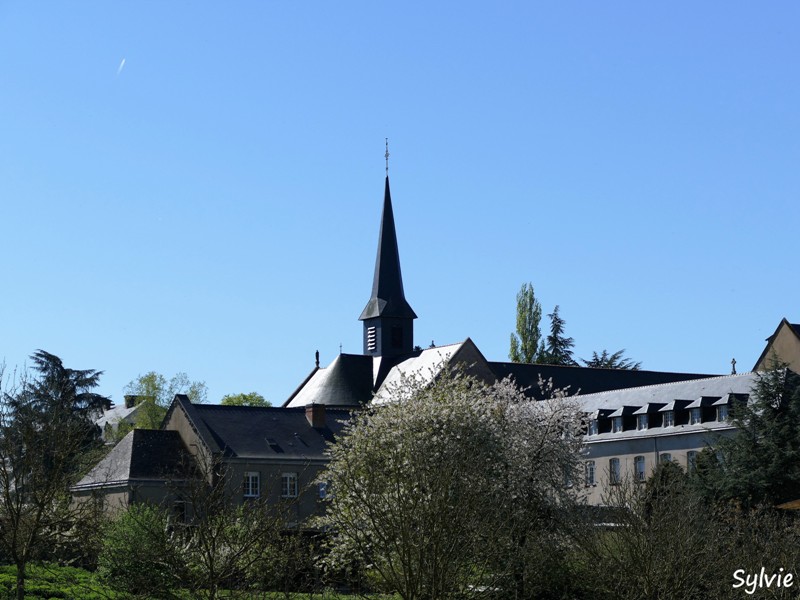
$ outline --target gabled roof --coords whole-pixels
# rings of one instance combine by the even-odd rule
[[[782,329],[784,328],[791,333],[800,341],[800,324],[792,324],[784,317],[779,324],[773,334],[766,339],[766,344],[764,349],[755,364],[753,368],[755,370],[762,368],[769,368],[770,365],[764,363],[773,347],[773,343]]]
[[[530,397],[544,399],[538,384],[540,375],[545,382],[551,378],[555,388],[563,388],[569,386],[568,393],[584,395],[607,391],[713,377],[715,375],[703,374],[663,372],[641,370],[630,370],[597,368],[500,362],[488,362],[489,366],[499,380],[511,376],[518,386]]]
[[[358,320],[363,320],[379,317],[406,318],[416,319],[417,316],[406,300],[404,294],[398,247],[389,186],[389,180],[387,175],[385,185],[385,193],[371,297]]]
[[[226,406],[201,404],[181,403],[178,408],[189,409],[186,414],[204,442],[214,451],[219,451],[226,457],[255,459],[278,458],[299,458],[311,460],[324,458],[325,448],[342,429],[350,414],[348,409],[325,408],[325,428],[313,428],[307,420],[304,408]]]
[[[392,359],[387,363],[385,358],[379,369],[384,370],[384,363],[390,366],[386,374],[375,393],[374,402],[379,403],[385,402],[390,399],[395,387],[401,384],[405,377],[414,377],[424,382],[431,382],[447,368],[460,364],[469,372],[478,369],[486,363],[472,340],[468,338],[463,342],[455,344],[430,348],[408,355]]]
[[[470,338],[456,344],[429,348],[391,357],[340,354],[329,367],[316,369],[285,403],[283,407],[298,408],[311,404],[323,404],[329,407],[358,407],[368,405],[371,401],[382,402],[387,399],[393,388],[409,375],[430,381],[449,366],[462,365],[468,373],[489,381],[494,380],[494,376],[485,359]]]
[[[177,431],[135,429],[131,431],[82,479],[74,486],[72,490],[113,486],[144,481],[181,479],[186,477],[192,469],[193,461]]]

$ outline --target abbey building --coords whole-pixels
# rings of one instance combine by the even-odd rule
[[[223,466],[208,477],[224,476],[231,500],[241,502],[257,497],[279,502],[290,499],[295,521],[300,522],[319,511],[327,490],[315,479],[326,463],[325,449],[336,440],[351,412],[385,399],[406,373],[430,378],[455,365],[488,382],[510,377],[533,399],[541,400],[538,379],[552,380],[554,386],[580,392],[578,398],[587,418],[585,467],[587,496],[591,503],[603,504],[602,490],[628,476],[645,480],[660,461],[673,460],[691,469],[694,456],[716,436],[734,431],[727,418],[733,402],[746,402],[755,377],[752,373],[724,376],[705,374],[620,370],[489,361],[469,338],[448,345],[423,349],[414,346],[414,320],[418,317],[405,296],[389,181],[386,176],[371,294],[358,318],[363,332],[362,354],[339,354],[327,367],[316,366],[280,407],[259,408],[193,404],[184,396],[176,396],[159,430],[132,430],[72,491],[77,498],[101,495],[110,510],[122,509],[136,502],[180,505],[180,484],[194,473],[199,463]],[[763,359],[773,353],[792,354],[800,362],[800,327],[784,323],[771,338]]]

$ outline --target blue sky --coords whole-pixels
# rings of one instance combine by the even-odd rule
[[[150,369],[207,381],[210,402],[227,393],[257,391],[279,404],[313,368],[315,349],[327,365],[339,351],[361,353],[361,325],[357,319],[370,294],[383,188],[385,136],[390,139],[390,175],[407,299],[417,313],[416,342],[424,346],[473,339],[489,360],[506,360],[517,290],[530,280],[547,313],[558,303],[580,358],[596,350],[626,348],[629,355],[654,370],[726,373],[734,356],[741,371],[751,367],[782,317],[800,322],[797,223],[800,219],[800,5],[794,2],[549,3],[447,3],[109,2],[49,3],[0,1],[0,245],[2,268],[0,356],[13,368],[39,347],[59,355],[69,367],[105,370],[101,391],[120,401],[125,383]]]

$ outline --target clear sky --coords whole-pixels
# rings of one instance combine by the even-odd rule
[[[258,391],[278,405],[312,369],[317,348],[324,366],[339,352],[361,353],[361,324],[357,319],[370,294],[383,190],[385,136],[390,142],[390,176],[407,300],[417,313],[416,343],[442,345],[471,337],[489,360],[506,360],[518,288],[530,280],[547,314],[557,303],[579,357],[622,348],[647,369],[726,373],[734,356],[741,371],[750,369],[782,317],[800,323],[797,225],[800,220],[800,8],[798,2],[294,2],[240,1],[38,2],[0,1],[0,354],[10,369],[40,347],[61,357],[68,367],[105,370],[100,390],[120,402],[126,382],[149,370],[206,380],[212,403],[227,393]]]

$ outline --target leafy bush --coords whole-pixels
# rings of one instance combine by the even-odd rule
[[[169,518],[165,511],[149,505],[134,505],[110,524],[104,537],[102,550],[100,555],[98,572],[99,576],[113,588],[139,597],[168,598],[175,597],[171,590],[176,586],[176,576],[180,569],[170,530]]]

